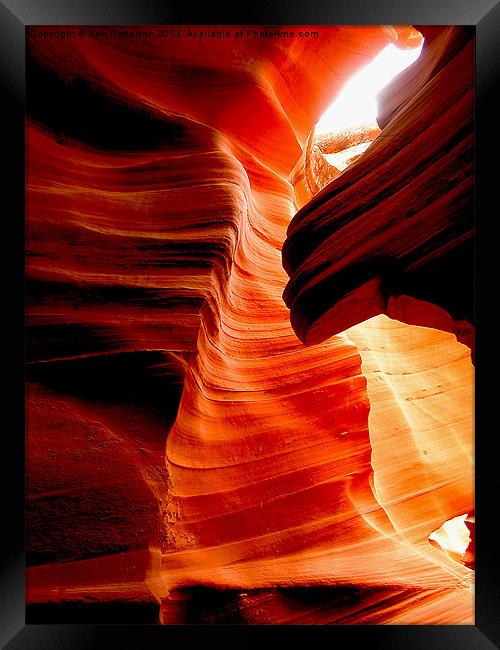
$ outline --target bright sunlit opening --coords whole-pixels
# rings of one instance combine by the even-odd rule
[[[447,521],[440,528],[429,535],[429,539],[437,542],[442,549],[452,554],[463,556],[470,542],[470,534],[465,522],[468,515],[464,514]]]
[[[324,114],[316,126],[315,134],[320,135],[355,127],[362,124],[376,124],[377,108],[376,95],[399,73],[416,61],[422,49],[423,40],[419,46],[412,49],[401,49],[392,44],[384,48],[367,66],[362,69],[345,85],[337,99]]]

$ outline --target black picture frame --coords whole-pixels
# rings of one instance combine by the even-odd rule
[[[2,497],[8,516],[4,515],[0,581],[0,645],[11,650],[79,648],[166,648],[166,644],[189,643],[199,640],[206,644],[245,640],[252,644],[262,639],[277,642],[288,639],[309,644],[321,641],[352,647],[421,649],[425,648],[486,650],[500,646],[500,589],[497,529],[499,488],[497,414],[498,353],[495,343],[499,330],[497,281],[500,240],[498,186],[498,112],[495,95],[498,88],[500,52],[500,5],[497,0],[381,0],[291,1],[267,0],[259,5],[241,0],[228,9],[209,3],[197,8],[188,3],[164,1],[116,0],[0,0],[3,152],[4,172],[2,271],[3,305],[1,323],[3,357],[4,403]],[[24,68],[25,25],[72,24],[121,25],[160,24],[459,24],[476,26],[476,309],[477,323],[476,386],[476,626],[245,626],[73,625],[25,625],[24,552],[24,117],[25,79]],[[7,427],[7,411],[13,418]]]

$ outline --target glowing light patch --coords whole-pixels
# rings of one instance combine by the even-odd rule
[[[348,81],[335,101],[323,115],[316,126],[316,134],[325,134],[346,129],[362,124],[376,124],[377,108],[376,95],[399,73],[405,69],[417,59],[422,49],[423,42],[417,47],[406,51],[391,44],[384,48],[372,61]]]
[[[447,521],[438,529],[429,535],[429,539],[437,542],[442,549],[452,554],[456,554],[463,556],[471,540],[468,528],[465,524],[468,515],[464,514]]]
[[[344,171],[350,164],[353,158],[360,155],[362,153],[370,146],[371,142],[365,142],[348,148],[342,151],[332,154],[323,154],[328,163],[336,167],[340,171]]]

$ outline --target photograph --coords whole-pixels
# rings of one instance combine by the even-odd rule
[[[119,622],[285,624],[474,624],[473,221],[474,29],[460,26],[306,26],[28,27],[26,52],[27,486],[27,620]]]
[[[277,6],[191,8],[174,2],[79,2],[0,0],[6,210],[3,261],[4,402],[7,414],[2,491],[7,510],[0,578],[0,647],[10,650],[164,648],[166,643],[325,643],[381,649],[495,650],[500,647],[500,600],[495,505],[498,483],[495,425],[497,350],[498,198],[495,193],[500,2],[480,0],[477,6],[445,0],[393,7],[390,1]]]

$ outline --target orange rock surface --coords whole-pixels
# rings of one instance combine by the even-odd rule
[[[290,224],[283,250],[284,266],[291,277],[284,294],[295,331],[307,343],[321,342],[330,336],[381,313],[407,323],[450,331],[471,348],[473,344],[473,195],[474,43],[471,30],[456,28],[430,28],[419,62],[401,74],[381,93],[379,115],[381,134],[358,161],[326,187],[301,209]]]
[[[371,256],[372,233],[355,222],[344,240],[331,230],[318,257],[307,235],[319,220],[328,224],[338,185],[371,175],[361,158],[298,213],[291,176],[317,121],[347,79],[390,41],[412,46],[411,30],[400,27],[317,27],[318,39],[134,39],[108,34],[108,38],[28,40],[27,209],[28,333],[28,604],[39,619],[50,604],[58,616],[105,616],[110,605],[130,606],[159,622],[324,623],[468,623],[473,621],[472,569],[430,543],[427,537],[447,520],[473,510],[472,370],[469,349],[449,333],[404,324],[377,313],[404,319],[400,300],[392,310],[372,309],[373,286],[352,298],[330,256],[343,265],[347,240],[356,254]],[[443,228],[444,252],[450,250],[446,213],[434,205],[454,205],[462,243],[470,232],[461,216],[470,188],[470,165],[443,161],[442,144],[414,126],[414,151],[428,150],[437,162],[422,175],[435,221],[419,216],[411,237],[417,272],[422,249]],[[347,317],[328,293],[326,325],[318,325],[323,341],[306,346],[296,336],[282,297],[288,278],[281,261],[288,227],[283,261],[295,271],[287,293],[294,327],[308,344],[316,322],[296,287],[309,277],[316,284],[316,259],[327,260],[341,301],[347,295]],[[469,145],[468,123],[456,127],[470,98],[471,78],[450,75],[453,119],[435,118],[463,154]],[[404,111],[402,99],[391,110],[396,112],[369,151],[379,151],[373,173],[387,165],[404,180],[415,174],[414,152],[382,160],[385,134]],[[439,29],[429,45],[459,56],[467,72],[470,43],[456,30]],[[394,221],[379,224],[387,255],[396,255],[410,235]],[[440,184],[450,165],[457,176],[455,193],[441,202]],[[445,322],[424,322],[452,332],[460,315],[452,309]],[[440,58],[433,70],[450,73]],[[391,214],[379,197],[381,214]]]

